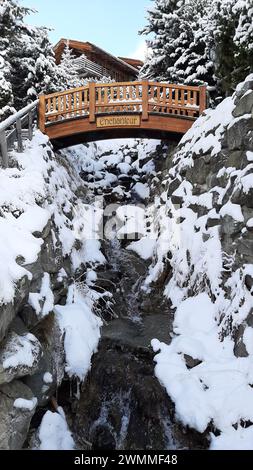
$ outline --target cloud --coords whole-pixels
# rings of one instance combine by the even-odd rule
[[[137,47],[134,52],[128,56],[134,59],[139,59],[145,61],[145,60],[147,57],[148,53],[148,49],[147,44],[145,39],[142,39],[137,46]]]

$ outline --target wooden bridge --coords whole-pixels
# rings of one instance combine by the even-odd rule
[[[17,152],[23,152],[23,139],[32,139],[34,126],[37,118],[37,124],[42,132],[48,135],[55,147],[62,148],[87,141],[125,137],[139,137],[180,139],[182,135],[190,128],[193,122],[206,108],[206,86],[196,87],[144,81],[132,82],[101,84],[91,83],[87,86],[39,97],[41,98],[0,123],[0,154],[3,166],[7,167],[9,163],[9,150],[16,146]]]
[[[48,95],[40,96],[39,109],[39,126],[41,131],[47,135],[56,147],[61,148],[87,141],[126,137],[180,138],[191,126],[193,122],[206,108],[206,86],[197,87],[145,81],[137,82],[129,82],[102,84],[91,83],[87,86]]]

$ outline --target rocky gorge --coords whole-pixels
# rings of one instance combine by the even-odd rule
[[[252,411],[253,296],[253,78],[251,75],[235,92],[214,110],[206,110],[180,142],[128,141],[87,144],[54,153],[51,144],[38,132],[23,154],[13,153],[11,169],[1,170],[0,181],[1,293],[0,318],[0,449],[42,448],[42,423],[47,413],[57,414],[55,403],[59,406],[76,448],[111,449],[203,449],[229,445],[231,438],[251,442],[253,417]],[[72,348],[79,322],[73,324],[67,315],[75,316],[77,303],[86,316],[82,327],[89,332],[78,340],[86,353],[80,366]],[[95,237],[93,229],[94,215],[96,230],[108,231],[108,237]],[[61,439],[58,448],[66,448]]]

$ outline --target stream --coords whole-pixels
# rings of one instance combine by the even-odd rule
[[[154,449],[176,449],[205,448],[203,437],[193,430],[188,431],[176,421],[174,405],[154,374],[154,354],[150,342],[154,338],[169,344],[173,320],[173,315],[166,300],[163,295],[164,283],[157,284],[148,295],[142,288],[143,281],[147,275],[150,261],[146,261],[127,249],[125,243],[115,238],[103,242],[103,253],[107,260],[107,265],[97,271],[96,288],[108,290],[113,295],[113,317],[107,317],[101,332],[101,338],[97,353],[93,356],[91,369],[83,384],[77,386],[65,379],[59,391],[58,398],[60,404],[64,407],[73,436],[78,448],[83,449]],[[129,188],[129,176],[127,182]]]

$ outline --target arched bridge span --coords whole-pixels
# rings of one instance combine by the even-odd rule
[[[61,148],[83,142],[125,137],[141,137],[179,139],[192,125],[195,120],[206,109],[206,86],[197,87],[145,81],[99,84],[91,83],[87,86],[48,95],[40,95],[39,112],[39,126],[41,131],[47,135],[55,146]]]

